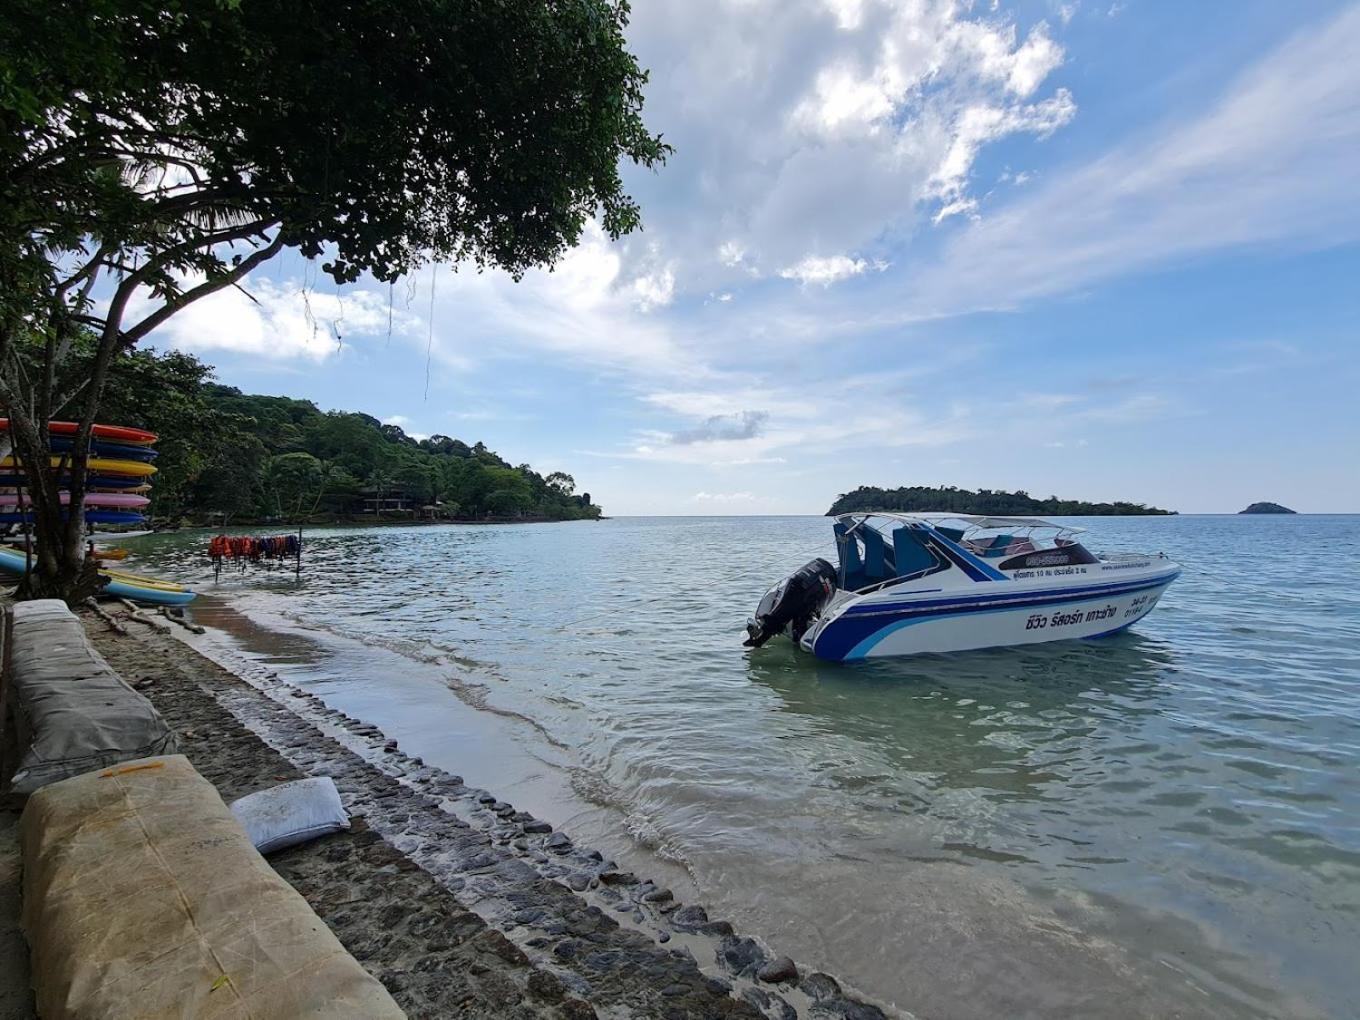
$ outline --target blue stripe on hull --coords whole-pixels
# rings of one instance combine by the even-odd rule
[[[965,616],[978,616],[1001,612],[1023,611],[1108,597],[1122,596],[1167,586],[1179,575],[1178,571],[1141,581],[1089,586],[1057,592],[1033,592],[1031,596],[997,593],[992,596],[936,600],[873,607],[873,612],[854,613],[854,607],[828,625],[828,629],[817,635],[811,650],[820,658],[841,661],[864,658],[870,650],[890,634],[916,623]]]
[[[950,608],[988,605],[999,602],[1017,605],[1059,597],[1070,598],[1078,596],[1094,598],[1106,595],[1116,595],[1174,581],[1179,575],[1179,570],[1149,578],[1127,581],[1112,581],[1090,585],[1076,586],[1059,590],[1043,589],[1017,593],[1009,590],[995,590],[986,594],[968,594],[928,600],[915,599],[896,603],[866,603],[850,607],[843,616],[874,616],[935,607]]]

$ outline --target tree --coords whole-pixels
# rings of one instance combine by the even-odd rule
[[[299,452],[273,456],[266,462],[264,472],[264,488],[267,498],[280,517],[291,517],[296,519],[302,516],[302,509],[324,484],[324,473],[322,463],[309,454]]]
[[[454,0],[71,0],[9,0],[0,23],[0,400],[8,409],[18,455],[30,476],[39,546],[34,593],[66,596],[82,564],[82,515],[63,521],[59,497],[63,479],[76,506],[84,497],[90,433],[113,364],[189,303],[233,285],[286,247],[316,258],[338,286],[368,275],[388,283],[430,258],[501,267],[517,277],[531,266],[550,264],[575,243],[593,215],[614,238],[639,226],[639,210],[620,183],[619,159],[656,166],[670,150],[640,119],[645,76],[624,44],[628,7],[622,0],[507,0],[489,5]],[[73,449],[57,470],[49,465],[48,423],[69,405],[80,423]],[[98,337],[92,359],[73,358],[73,342],[85,327]],[[27,374],[15,350],[27,344],[42,350],[39,372]]]
[[[572,475],[558,471],[549,474],[545,480],[548,488],[561,496],[570,497],[574,492],[576,483]]]

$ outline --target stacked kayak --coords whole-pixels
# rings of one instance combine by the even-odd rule
[[[87,524],[132,525],[144,523],[147,519],[141,511],[150,503],[144,494],[150,490],[149,478],[157,472],[153,463],[158,453],[152,446],[158,436],[145,430],[115,425],[97,424],[93,426],[87,470],[87,493],[82,507]],[[78,422],[50,422],[49,439],[53,455],[50,460],[51,467],[59,468],[74,445]],[[25,523],[31,521],[32,511],[27,499],[20,499],[18,491],[0,492],[0,524]],[[27,490],[29,482],[17,457],[0,457],[0,489]],[[0,417],[0,430],[8,429],[8,420]],[[69,505],[69,493],[62,492],[63,505]]]
[[[135,601],[153,604],[179,606],[187,604],[196,598],[196,593],[177,583],[101,567],[98,573],[108,581],[103,594],[125,598]],[[21,576],[25,574],[27,566],[25,554],[21,551],[9,548],[0,548],[0,569]]]

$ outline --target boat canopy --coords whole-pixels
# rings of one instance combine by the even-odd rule
[[[1083,528],[1055,523],[1039,518],[989,516],[942,512],[905,513],[887,512],[858,512],[839,515],[835,520],[849,522],[868,522],[875,518],[906,523],[913,522],[931,527],[936,527],[943,524],[957,523],[965,526],[964,530],[1006,528],[1048,529],[1075,534],[1083,532]]]
[[[1073,536],[1085,530],[1036,518],[1002,517],[946,513],[905,513],[867,512],[838,515],[834,524],[839,562],[839,587],[860,592],[941,571],[962,560],[973,562],[1004,558],[1000,569],[1095,561]],[[1048,555],[1043,563],[1028,561],[1039,553]]]

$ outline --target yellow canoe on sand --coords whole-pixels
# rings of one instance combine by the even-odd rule
[[[185,585],[176,582],[135,574],[101,565],[100,572],[116,580],[142,587],[154,588],[169,591],[186,591]]]
[[[157,469],[151,464],[140,461],[119,459],[91,458],[87,463],[87,470],[93,474],[135,477],[148,477],[155,474]],[[14,468],[19,466],[15,458],[11,456],[0,459],[0,468]],[[65,458],[50,457],[50,465],[57,468]]]

